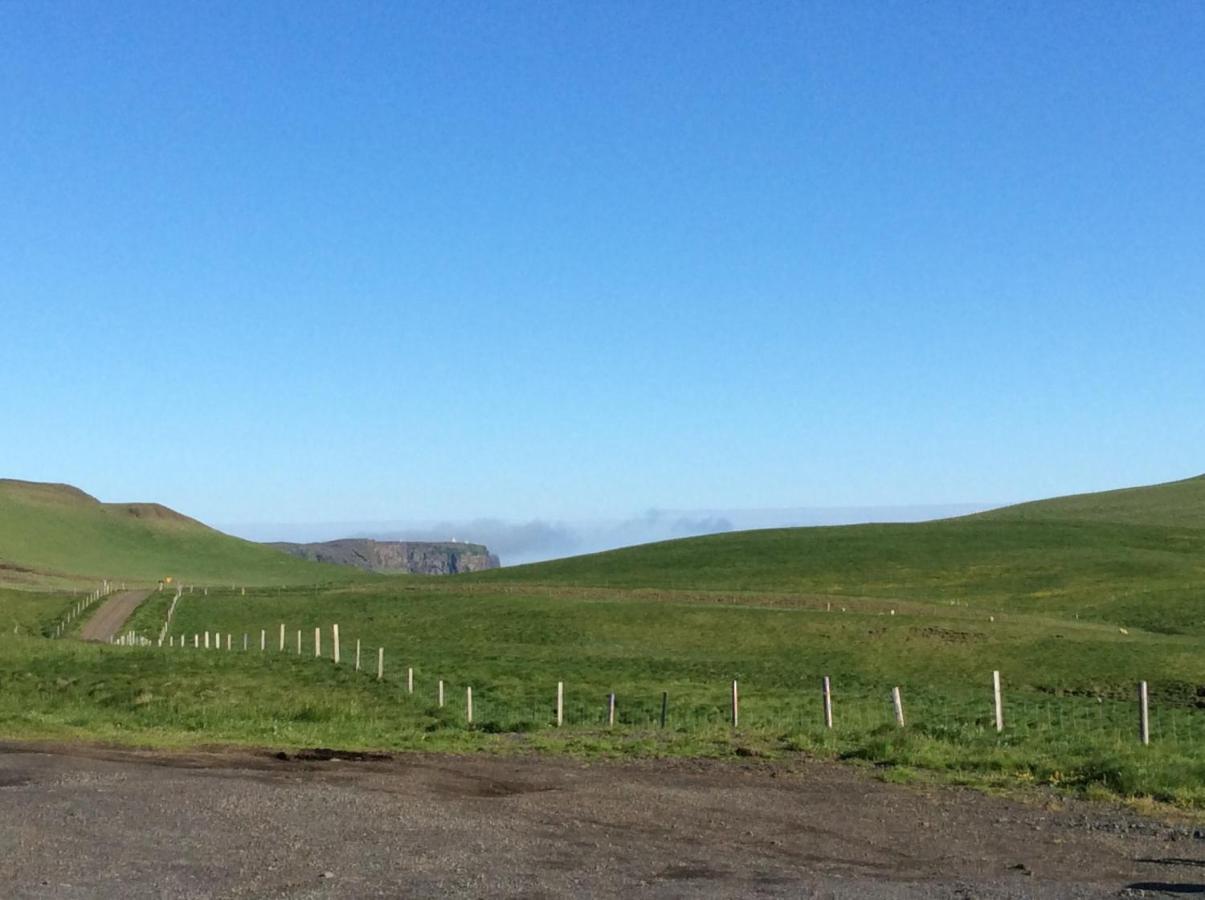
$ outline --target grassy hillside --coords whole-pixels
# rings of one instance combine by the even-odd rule
[[[169,575],[180,581],[202,584],[267,584],[331,582],[368,577],[347,569],[310,563],[257,544],[228,536],[158,504],[104,504],[72,486],[0,480],[0,583],[91,583],[104,578],[149,584]]]
[[[1026,503],[978,514],[972,518],[993,520],[1102,522],[1164,526],[1191,529],[1205,529],[1205,475],[1188,479],[1156,485],[1055,498]]]
[[[967,604],[986,609],[1082,617],[1165,632],[1205,634],[1205,519],[1200,500],[1205,494],[1205,477],[1171,484],[1026,504],[969,517],[926,523],[782,529],[723,534],[654,544],[478,574],[473,580],[550,585],[823,595],[841,597],[867,597]]]

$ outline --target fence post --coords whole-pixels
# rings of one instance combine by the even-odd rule
[[[560,728],[563,724],[563,682],[558,681],[557,685],[556,704],[556,726]]]
[[[660,722],[660,726],[663,730],[666,727],[668,706],[668,692],[663,690],[661,701]]]
[[[264,652],[266,649],[266,629],[261,629],[261,652]]]
[[[993,685],[995,720],[995,725],[997,732],[1002,732],[1004,727],[1003,720],[1002,694],[1000,672],[997,670],[993,670]]]
[[[823,697],[823,706],[825,727],[831,730],[833,726],[831,683],[829,676],[824,676],[822,689]]]
[[[608,703],[608,723],[609,727],[614,727],[615,723],[616,701],[616,696],[614,692],[609,694]]]
[[[355,671],[360,671],[361,665],[361,639],[356,639],[355,660]]]
[[[472,690],[471,686],[466,687],[466,718],[468,723],[471,724],[473,720],[473,713]]]
[[[314,654],[316,658],[321,657],[321,634],[320,627],[315,627],[315,633]]]
[[[732,724],[734,728],[739,727],[739,701],[738,684],[737,680],[733,680],[731,688],[731,710]]]
[[[409,667],[407,671],[407,690],[409,694],[413,694],[414,690],[413,683],[413,668]]]
[[[333,656],[333,660],[335,664],[340,664],[340,652],[339,629],[338,624],[332,624]]]
[[[232,634],[227,632],[226,641],[226,650],[229,651],[232,649]]]
[[[383,680],[383,647],[378,649],[377,681]]]
[[[1146,681],[1141,681],[1139,685],[1138,693],[1139,697],[1140,731],[1140,739],[1143,745],[1149,745],[1150,740],[1149,717],[1148,687]]]
[[[901,694],[899,686],[895,686],[892,690],[892,697],[897,725],[902,728],[905,727],[905,720]]]
[[[279,627],[279,651],[283,652],[285,648],[285,626],[282,622]]]
[[[443,709],[444,706],[444,684],[443,680],[438,680],[438,706]]]
[[[302,632],[299,628],[296,633],[296,651],[299,656],[302,654]]]
[[[196,633],[194,633],[194,649],[199,648],[199,635]]]
[[[243,650],[246,651],[249,649],[249,635],[246,633],[244,633],[243,640]]]
[[[210,634],[207,630],[204,634],[204,643],[205,649],[210,649]]]

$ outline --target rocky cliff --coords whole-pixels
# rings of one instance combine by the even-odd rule
[[[441,575],[476,571],[500,567],[499,561],[484,545],[454,542],[377,541],[370,539],[343,539],[316,543],[269,543],[268,546],[307,560],[351,566],[381,573],[407,573]]]

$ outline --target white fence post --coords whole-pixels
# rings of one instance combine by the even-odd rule
[[[563,724],[564,696],[564,689],[563,682],[558,681],[557,685],[556,704],[556,726],[560,728]]]
[[[997,732],[1002,732],[1004,727],[1003,720],[1002,694],[1000,672],[997,670],[993,670],[993,688],[995,720],[995,725]]]
[[[1139,691],[1140,739],[1143,745],[1149,745],[1150,741],[1148,689],[1146,680],[1139,683]]]
[[[897,725],[902,728],[905,727],[905,722],[904,713],[900,688],[897,686],[892,688],[892,697]]]
[[[829,676],[823,676],[823,701],[825,728],[829,729],[833,729],[832,693],[831,692],[831,681]]]
[[[335,664],[340,664],[340,651],[339,628],[338,624],[333,624],[332,627],[333,653],[333,660]]]

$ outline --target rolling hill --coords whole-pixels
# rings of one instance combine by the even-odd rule
[[[585,587],[682,589],[739,592],[785,592],[840,596],[860,596],[981,605],[989,608],[1087,617],[1171,633],[1205,633],[1205,476],[1172,483],[1028,503],[961,518],[922,523],[776,529],[722,534],[658,543],[472,575],[471,579]]]
[[[303,561],[267,547],[226,535],[161,505],[142,503],[103,503],[73,486],[0,479],[0,582],[12,584],[65,584],[97,581],[103,578],[151,584],[168,575],[185,582],[260,585],[348,581],[372,576],[349,569]]]

